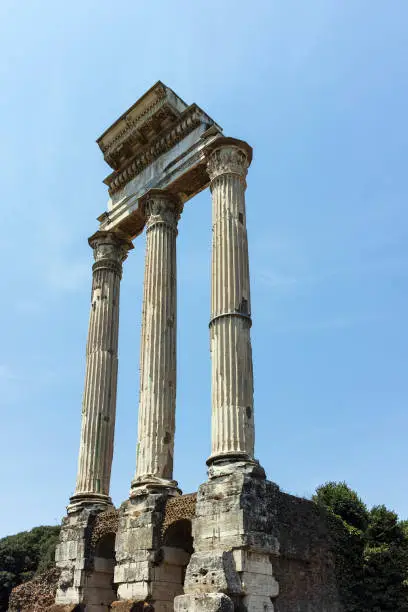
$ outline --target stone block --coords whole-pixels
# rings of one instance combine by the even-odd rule
[[[243,598],[243,604],[246,610],[253,612],[274,612],[274,606],[270,598],[266,596],[259,595],[250,595]]]
[[[162,601],[174,601],[175,597],[183,593],[182,583],[166,582],[151,582],[150,589],[152,598],[155,602],[159,600]]]
[[[183,550],[177,548],[164,546],[160,548],[163,556],[163,563],[167,564],[172,565],[186,566],[189,560],[191,555]]]
[[[174,607],[175,612],[234,612],[234,606],[232,601],[228,596],[223,593],[210,593],[203,595],[182,595],[175,598]]]
[[[193,532],[194,540],[200,541],[207,538],[220,540],[226,536],[238,536],[244,534],[243,516],[242,512],[234,513],[227,514],[213,514],[204,518],[202,517],[194,519]]]
[[[115,567],[114,574],[114,583],[149,581],[150,579],[150,570],[151,564],[147,561],[142,561],[138,562],[133,562],[123,563]]]
[[[121,534],[116,545],[118,558],[124,558],[127,556],[133,557],[133,551],[146,550],[152,550],[155,546],[155,539],[154,529],[151,525],[146,527],[139,527],[134,529],[129,528],[127,532]]]
[[[279,592],[279,585],[273,576],[265,576],[267,575],[248,572],[243,572],[241,576],[242,585],[243,591],[247,594],[256,595],[275,598]]]
[[[87,587],[86,592],[86,612],[87,610],[88,603],[96,605],[102,603],[108,606],[113,601],[115,596],[112,590],[108,588],[104,588],[100,585],[96,586]]]
[[[143,601],[137,601],[137,602],[130,600],[124,601],[115,601],[111,604],[111,608],[112,612],[157,612],[153,608],[153,606],[147,602]]]
[[[174,597],[171,601],[167,601],[161,600],[159,601],[155,600],[154,605],[154,612],[174,612]]]
[[[114,566],[114,560],[112,559],[108,559],[100,557],[95,557],[94,560],[94,570],[98,572],[104,572],[109,573],[113,572]]]
[[[83,607],[77,604],[71,604],[65,605],[55,604],[50,607],[47,608],[46,612],[81,612],[83,611]]]
[[[195,553],[192,556],[186,572],[184,587],[185,593],[225,592],[231,594],[241,594],[242,590],[241,581],[236,571],[233,556],[231,551],[216,550],[215,552]]]
[[[151,578],[156,582],[174,582],[182,586],[183,574],[183,567],[176,565],[170,565],[165,563],[161,563],[160,565],[152,568],[151,573]]]
[[[63,590],[58,588],[56,598],[56,604],[77,604],[81,603],[80,600],[80,595],[78,589],[71,586]]]
[[[233,554],[236,570],[239,572],[252,572],[269,576],[272,576],[272,564],[268,555],[261,554],[243,549],[239,550],[234,550]]]
[[[117,595],[119,599],[136,601],[145,600],[150,596],[150,591],[148,582],[130,583],[126,583],[126,582],[119,585],[117,591]]]

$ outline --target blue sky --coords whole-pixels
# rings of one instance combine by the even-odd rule
[[[254,160],[248,175],[247,207],[252,293],[256,428],[256,453],[270,478],[288,492],[308,496],[326,480],[346,480],[369,505],[384,503],[408,518],[407,468],[408,392],[408,214],[407,209],[408,5],[405,1],[257,0],[251,4],[238,0],[123,2],[96,0],[63,2],[3,0],[0,5],[1,217],[2,280],[0,365],[1,415],[0,478],[3,502],[0,506],[0,535],[60,521],[75,484],[90,293],[92,254],[86,238],[97,229],[96,217],[106,208],[107,193],[102,180],[109,172],[94,140],[159,78],[189,103],[196,102],[224,128],[225,134],[247,140],[254,147]],[[210,362],[208,341],[211,204],[208,190],[186,205],[179,228],[178,249],[179,296],[177,421],[175,475],[185,493],[194,490],[205,478],[205,460],[210,452]],[[139,237],[125,265],[121,299],[120,356],[115,454],[112,477],[112,497],[117,504],[126,499],[135,464],[144,237]]]

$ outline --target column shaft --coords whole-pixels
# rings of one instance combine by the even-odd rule
[[[250,336],[250,287],[245,202],[246,176],[248,165],[248,145],[241,147],[229,143],[215,149],[209,154],[207,167],[211,182],[213,213],[212,268],[210,334],[212,365],[212,453],[208,463],[224,457],[252,459],[254,452],[253,381],[252,354]]]
[[[155,486],[176,487],[177,483],[173,482],[173,460],[175,427],[176,381],[176,251],[177,223],[181,210],[177,200],[161,190],[152,190],[148,195],[145,202],[146,226],[146,251],[140,358],[140,383],[136,477],[132,483],[132,490],[139,490],[144,486]]]
[[[132,246],[130,240],[123,236],[112,232],[98,232],[88,240],[94,251],[94,258],[90,317],[87,343],[85,384],[82,408],[82,421],[77,480],[75,494],[71,499],[71,503],[101,501],[110,502],[109,493],[111,468],[113,453],[115,423],[118,356],[119,298],[122,263],[127,256],[127,252]]]

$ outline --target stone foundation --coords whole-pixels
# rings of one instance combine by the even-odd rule
[[[138,602],[151,602],[156,612],[172,612],[174,599],[178,595],[183,593],[184,572],[191,554],[183,548],[183,541],[177,541],[177,532],[173,533],[173,539],[166,545],[167,530],[175,521],[166,521],[166,506],[170,505],[170,514],[175,501],[182,498],[174,498],[166,492],[159,494],[147,494],[135,496],[123,504],[120,510],[118,530],[116,541],[116,564],[114,578],[117,589],[118,601],[113,605],[113,609],[125,609],[132,610],[132,606]],[[186,535],[181,531],[182,539]],[[125,602],[128,607],[122,608]]]
[[[56,549],[56,565],[61,571],[56,594],[55,602],[56,606],[71,606],[80,605],[89,612],[100,612],[109,611],[111,602],[117,599],[113,584],[114,560],[114,547],[115,533],[117,529],[117,514],[113,507],[99,506],[92,506],[88,508],[79,509],[69,513],[63,521],[60,537],[60,541]],[[56,612],[60,608],[55,608],[52,612]]]
[[[210,467],[209,480],[200,487],[197,499],[196,516],[193,522],[194,551],[187,569],[183,595],[175,599],[175,612],[183,612],[187,610],[214,610],[243,609],[253,612],[273,612],[272,600],[278,596],[279,586],[273,574],[271,555],[278,554],[277,523],[278,487],[265,479],[264,471],[255,462],[247,463],[243,462]]]
[[[172,611],[175,597],[177,612],[202,612],[244,610],[273,610],[277,612],[342,612],[335,575],[335,560],[332,553],[324,515],[313,502],[283,493],[273,483],[242,473],[213,478],[200,487],[199,493],[175,497],[152,496],[137,504],[126,502],[118,512],[111,508],[102,512],[88,511],[65,519],[57,552],[59,570],[54,570],[56,580],[61,570],[58,586],[59,603],[48,609],[47,604],[55,592],[55,581],[49,590],[46,578],[39,577],[14,589],[10,601],[10,612],[84,612],[109,610],[107,605],[98,608],[89,600],[92,575],[98,567],[94,555],[110,553],[104,546],[108,537],[119,529],[116,539],[117,560],[113,593],[117,590],[120,599],[110,602],[111,610],[117,612],[145,612]],[[51,592],[43,601],[38,594],[46,589]],[[69,595],[77,597],[77,602],[66,602]],[[193,520],[194,543],[189,528]],[[78,553],[82,560],[73,558]]]

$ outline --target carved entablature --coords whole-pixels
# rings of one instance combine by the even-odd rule
[[[107,130],[98,138],[97,142],[103,153],[105,161],[115,170],[120,170],[150,141],[160,132],[175,123],[177,119],[188,106],[176,94],[159,81],[149,90]]]
[[[212,121],[198,106],[194,104],[189,107],[181,114],[177,123],[172,123],[168,128],[157,134],[143,146],[136,148],[134,154],[129,156],[129,160],[125,163],[117,170],[109,175],[103,182],[109,187],[110,196],[118,191],[127,183],[162,155],[170,150],[201,124],[211,125]]]
[[[188,105],[169,88],[159,81],[112,125],[97,141],[107,162],[114,170],[104,181],[109,189],[109,198],[107,210],[99,216],[100,230],[107,231],[120,229],[132,238],[141,233],[146,222],[146,216],[142,209],[141,202],[145,195],[153,189],[165,190],[175,196],[184,203],[209,185],[205,152],[208,145],[222,135],[221,128],[196,104]]]

